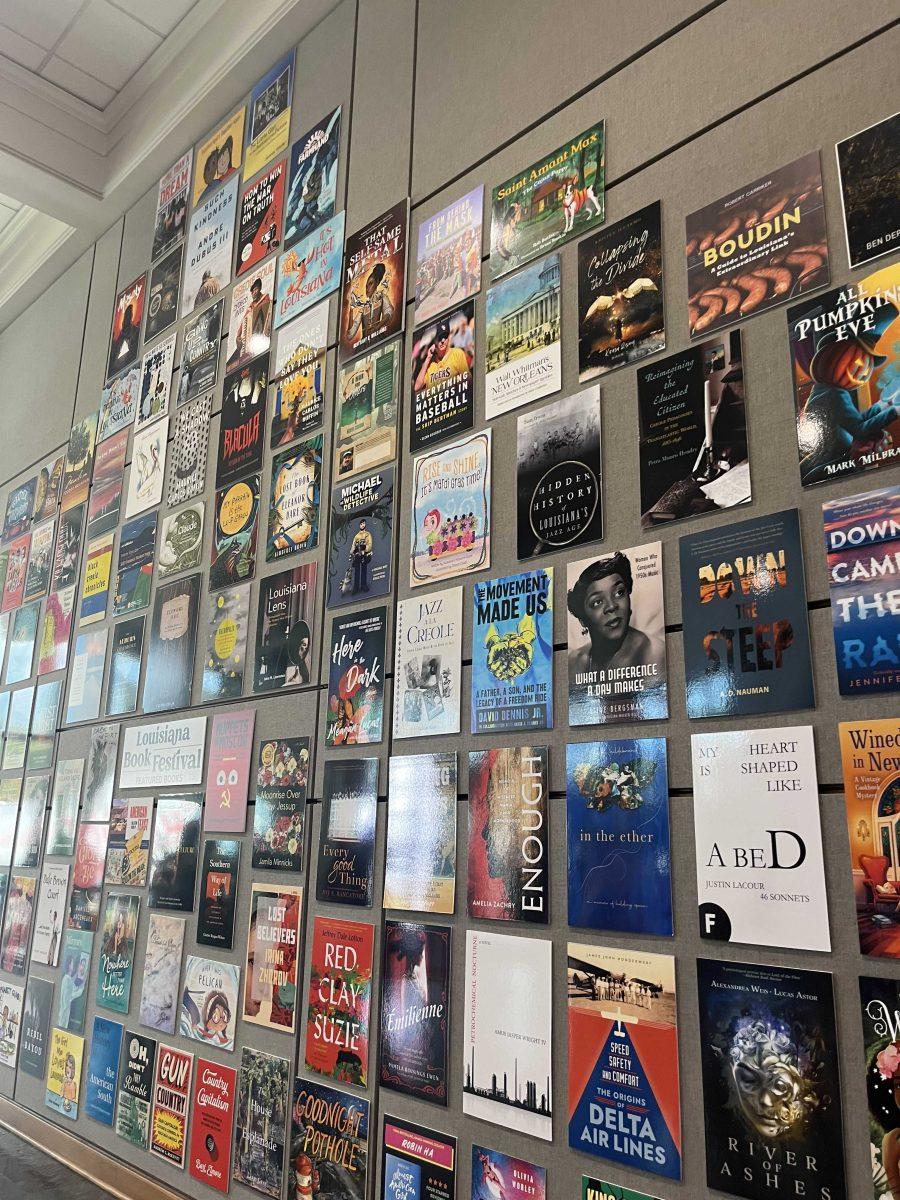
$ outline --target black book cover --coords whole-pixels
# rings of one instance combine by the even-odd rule
[[[200,583],[200,574],[195,574],[159,587],[155,594],[143,694],[143,708],[146,713],[185,708],[190,705],[195,655]]]
[[[268,576],[259,583],[254,691],[262,692],[309,684],[311,676],[312,624],[315,608],[317,564],[313,562]]]
[[[252,868],[300,872],[303,868],[305,813],[310,764],[309,739],[302,737],[260,741],[254,810]]]
[[[19,1050],[19,1066],[25,1073],[42,1080],[46,1072],[46,1059],[54,989],[54,982],[32,975],[28,981],[25,994]]]
[[[241,845],[240,841],[232,839],[207,839],[204,846],[196,942],[202,945],[232,950],[233,946],[235,911]]]
[[[182,347],[181,370],[179,381],[178,406],[212,389],[217,382],[220,351],[220,341],[225,302],[223,297],[185,324]]]
[[[269,357],[267,353],[231,371],[225,376],[220,421],[216,486],[221,487],[261,468],[265,437],[266,397],[268,377]]]
[[[336,607],[355,602],[364,598],[385,595],[390,591],[394,493],[394,466],[390,466],[348,482],[341,483],[332,489],[328,575],[328,607]]]
[[[116,716],[132,713],[136,710],[144,632],[145,616],[140,616],[122,622],[114,627],[106,703],[106,716]]]
[[[378,758],[330,760],[324,764],[323,796],[318,854],[316,899],[321,902],[369,907],[372,903],[377,802]]]
[[[847,1195],[844,1175],[841,1088],[837,1064],[835,1018],[831,974],[823,972],[701,959],[697,962],[708,1185],[714,1190],[750,1200],[771,1200],[772,1195],[803,1196],[816,1200],[839,1200]]]
[[[157,803],[149,872],[149,908],[180,912],[193,912],[202,805],[202,795],[162,796]]]

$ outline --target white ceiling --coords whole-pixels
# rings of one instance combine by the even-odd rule
[[[18,315],[155,184],[173,161],[227,113],[281,53],[311,32],[342,0],[0,0],[0,251],[0,330]]]
[[[0,54],[102,112],[195,6],[199,0],[0,0]]]

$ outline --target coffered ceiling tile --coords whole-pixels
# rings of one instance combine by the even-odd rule
[[[47,50],[5,26],[0,25],[0,53],[21,66],[35,71],[47,56]]]
[[[96,79],[54,55],[40,72],[43,77],[99,110],[103,110],[115,96],[115,90],[104,83]]]
[[[112,0],[116,7],[134,16],[160,34],[164,36],[168,35],[183,18],[196,4],[199,0],[153,0],[152,4],[144,0]]]
[[[86,4],[88,0],[0,0],[0,23],[36,44],[50,50],[64,33],[77,14]]]
[[[127,82],[161,43],[160,37],[134,18],[103,0],[91,0],[55,48],[59,57],[117,91]]]

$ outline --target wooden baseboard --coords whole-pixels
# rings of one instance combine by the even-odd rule
[[[110,1194],[118,1200],[184,1200],[183,1194],[173,1191],[99,1149],[68,1133],[57,1126],[18,1104],[0,1096],[0,1125]]]

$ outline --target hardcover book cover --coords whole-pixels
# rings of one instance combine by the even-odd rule
[[[304,737],[260,741],[259,748],[254,811],[252,869],[279,870],[301,872],[303,868],[305,814],[310,765],[309,739]]]
[[[31,962],[56,967],[59,957],[66,910],[70,867],[68,863],[62,864],[45,862],[41,873],[30,958]]]
[[[69,903],[68,928],[95,932],[98,926],[109,830],[106,824],[86,824],[82,822],[79,826],[76,841],[72,886]]]
[[[105,883],[121,886],[136,887],[145,887],[149,860],[150,830],[153,813],[153,797],[132,798],[118,797],[113,800],[111,812],[105,875]]]
[[[147,277],[145,272],[120,291],[116,296],[113,314],[110,346],[107,370],[107,379],[130,367],[138,358],[144,306],[146,297],[146,285]]]
[[[473,584],[471,700],[471,728],[473,733],[496,733],[514,730],[553,729],[553,566]]]
[[[318,853],[316,899],[324,903],[369,907],[372,903],[377,806],[378,758],[328,759],[324,765],[322,808]]]
[[[340,287],[342,258],[344,245],[344,225],[345,215],[342,210],[301,239],[278,258],[276,282],[276,305],[274,323],[276,329],[302,313],[313,304],[323,300]]]
[[[332,489],[329,538],[328,587],[327,605],[332,608],[355,602],[365,596],[377,597],[390,592],[394,513],[394,466],[387,467],[349,482],[340,483]]]
[[[900,111],[837,143],[836,151],[849,262],[852,269],[896,248],[900,231],[900,190],[896,170],[896,149],[900,135]]]
[[[157,1049],[149,1152],[183,1170],[185,1164],[191,1080],[194,1055],[175,1047],[160,1043]]]
[[[49,586],[55,540],[55,522],[51,520],[33,531],[22,602],[27,603],[45,595]]]
[[[287,160],[283,159],[274,165],[252,185],[246,188],[242,196],[238,221],[238,238],[236,275],[240,276],[253,269],[268,256],[280,249],[285,186],[287,174]],[[271,311],[271,293],[269,303]]]
[[[53,1028],[51,1036],[49,1059],[44,1105],[67,1119],[76,1121],[81,1104],[81,1079],[84,1051],[84,1038],[58,1028]]]
[[[164,515],[160,532],[159,575],[160,580],[200,566],[202,559],[204,516],[204,502],[200,501]]]
[[[286,445],[318,428],[323,423],[328,315],[328,304],[326,300],[279,330],[276,337],[270,382],[273,387],[273,407],[270,431],[270,444],[273,449]]]
[[[465,1005],[463,1049],[463,1110],[466,1114],[552,1142],[551,1024],[552,1004],[552,943],[548,940],[466,929]],[[507,986],[514,979],[514,990]]]
[[[162,499],[168,443],[168,420],[160,419],[134,432],[132,443],[131,463],[128,473],[128,486],[125,513],[125,518],[130,519],[160,504]]]
[[[141,377],[140,368],[136,365],[105,383],[102,389],[100,411],[98,420],[97,443],[98,447],[107,438],[120,431],[127,431],[133,423],[140,391]],[[59,486],[60,479],[57,483],[57,499]]]
[[[147,343],[169,328],[178,317],[181,272],[184,252],[184,245],[179,245],[164,258],[153,266],[149,276],[147,310],[144,340]],[[181,231],[183,234],[183,218]]]
[[[184,236],[194,148],[190,147],[160,179],[154,227],[151,261],[155,262]]]
[[[317,915],[314,919],[311,951],[304,1059],[306,1069],[340,1083],[349,1083],[366,1088],[368,1076],[371,990],[373,961],[374,927],[370,924],[343,920]]]
[[[243,1047],[239,1073],[236,1111],[233,1179],[263,1194],[279,1200],[282,1194],[286,1124],[291,1097],[291,1066],[288,1060],[245,1047]]]
[[[656,201],[618,222],[607,225],[578,243],[579,377],[581,382],[586,382],[618,367],[631,364],[666,348],[661,232],[661,203]]]
[[[410,451],[414,453],[434,443],[472,428],[474,420],[475,301],[469,300],[436,321],[417,330],[413,338],[411,358],[412,404],[410,423]]]
[[[311,629],[316,603],[317,562],[311,562],[267,576],[259,584],[256,631],[256,649],[254,675],[254,692],[264,692],[309,684],[311,679],[312,633]]]
[[[456,1165],[457,1142],[454,1136],[440,1133],[385,1115],[383,1119],[381,1188],[380,1200],[387,1200],[399,1196],[427,1196],[431,1200],[454,1200],[456,1193]]]
[[[148,908],[179,912],[193,912],[202,804],[202,795],[165,795],[158,798],[150,862]]]
[[[213,389],[217,383],[220,352],[220,337],[223,324],[225,297],[221,298],[184,324],[178,400],[179,407]]]
[[[120,727],[116,722],[93,727],[91,731],[90,751],[87,764],[82,821],[109,821],[118,754]]]
[[[145,623],[145,617],[141,615],[121,622],[114,627],[110,657],[105,716],[120,716],[134,713],[137,705]]]
[[[201,695],[201,704],[218,699],[226,700],[237,699],[242,695],[246,666],[250,597],[250,584],[246,584],[223,590],[207,598],[206,639],[206,655],[204,660]]]
[[[175,417],[173,442],[169,473],[167,503],[170,508],[193,499],[205,490],[209,439],[209,427],[212,399],[212,395],[201,395],[187,403],[180,404]],[[186,369],[182,364],[182,378]],[[186,328],[185,339],[189,335]]]
[[[416,265],[414,322],[417,326],[479,291],[481,286],[481,262],[483,185],[479,185],[420,224],[418,231]]]
[[[83,758],[58,759],[51,799],[51,809],[46,838],[46,854],[68,856],[73,853],[77,818],[85,763]]]
[[[149,603],[153,572],[158,513],[153,511],[123,525],[120,536],[117,575],[113,605],[114,616],[118,616],[146,608]]]
[[[189,954],[186,960],[182,987],[179,1023],[179,1034],[183,1037],[203,1042],[223,1051],[232,1051],[234,1047],[239,1001],[240,966]]]
[[[84,1109],[87,1115],[102,1124],[112,1127],[114,1121],[116,1088],[123,1031],[123,1024],[99,1016],[94,1016],[90,1049],[84,1084]]]
[[[51,579],[51,591],[56,592],[72,587],[78,582],[81,544],[87,506],[83,503],[61,512],[58,525]],[[7,566],[12,565],[13,545],[8,548],[9,561]],[[4,600],[6,595],[4,579]]]
[[[519,746],[469,752],[468,797],[468,871],[467,914],[473,918],[548,924],[549,918],[550,875],[549,866],[548,751],[547,747]]]
[[[290,1170],[290,1188],[296,1196],[305,1196],[317,1178],[319,1190],[336,1200],[367,1200],[369,1153],[368,1143],[370,1103],[368,1099],[332,1088],[325,1084],[297,1078],[294,1082],[289,1156]]]
[[[897,1102],[895,1098],[900,1052],[900,983],[893,979],[862,976],[859,980],[860,1004],[864,1048],[865,1080],[867,1096],[871,1170],[870,1200],[880,1200],[889,1194],[891,1176],[896,1170],[896,1156]],[[25,1033],[23,1029],[21,1054],[24,1059]]]
[[[413,492],[409,584],[413,587],[488,569],[491,561],[491,456],[492,430],[485,430],[414,458]]]
[[[207,838],[204,844],[196,940],[199,945],[229,950],[233,947],[239,864],[242,843],[237,840]]]
[[[209,743],[203,828],[207,832],[245,833],[256,709],[250,708],[214,714]]]
[[[566,750],[568,905],[568,925],[621,933],[672,936],[674,932],[671,875],[670,826],[666,741],[663,737],[568,744]]]
[[[813,732],[812,726],[794,726],[692,735],[694,817],[700,936],[705,939],[828,952],[831,948]]]
[[[393,739],[398,740],[405,738],[460,733],[463,587],[458,586],[397,601],[394,650],[393,703]]]
[[[0,1064],[9,1068],[15,1069],[19,1051],[19,1044],[22,1025],[23,987],[0,980],[0,1034]]]
[[[175,1033],[176,1017],[178,1010],[178,986],[180,978],[186,919],[159,912],[150,912],[139,1011],[140,1023],[148,1028],[171,1034]]]
[[[455,904],[457,805],[457,768],[456,751],[393,757],[389,759],[388,816],[383,908],[420,912],[453,913]]]
[[[232,1139],[235,1108],[237,1073],[235,1069],[198,1057],[196,1066],[191,1107],[192,1115],[189,1150],[189,1172],[192,1177],[225,1194],[230,1186]]]
[[[174,363],[175,345],[177,335],[174,331],[171,335],[145,352],[142,361],[141,390],[135,420],[135,428],[138,429],[168,415],[170,393]]]
[[[381,1033],[378,1083],[383,1087],[445,1106],[448,1100],[449,1032],[449,1000],[451,957],[451,928],[386,920],[383,934],[381,994]]]
[[[116,1134],[131,1145],[145,1150],[149,1148],[150,1122],[157,1044],[156,1039],[125,1029],[116,1106]]]
[[[798,510],[791,509],[679,538],[687,712],[689,717],[743,716],[814,707],[814,700],[805,580]]]
[[[396,458],[397,442],[396,424],[398,408],[401,342],[398,340],[379,347],[342,366],[340,370],[335,405],[336,413],[335,424],[333,481],[337,482],[365,471],[370,471]]]
[[[409,201],[405,198],[346,238],[343,283],[339,320],[339,356],[343,362],[403,331],[405,312],[405,282]]]
[[[568,1083],[569,1147],[627,1167],[634,1167],[671,1179],[681,1179],[682,1164],[675,970],[675,957],[636,950],[605,948],[569,942],[567,969],[569,1070]]]
[[[247,117],[247,141],[243,173],[245,180],[250,178],[287,147],[289,138],[294,71],[294,50],[292,49],[268,69],[252,89]]]
[[[290,1034],[295,1032],[297,1024],[297,990],[303,887],[253,882],[251,889],[246,968],[242,1016],[244,1021]]]
[[[268,382],[269,356],[267,351],[245,364],[229,370],[224,381],[220,420],[216,480],[216,487],[221,487],[261,468],[265,438],[266,397]]]
[[[57,999],[56,1024],[60,1029],[83,1035],[85,1026],[85,1012],[88,995],[87,988],[94,937],[91,931],[68,928],[65,934]]]
[[[336,197],[341,120],[341,110],[339,106],[292,144],[289,157],[290,179],[285,206],[284,243],[287,249],[334,217]]]
[[[322,469],[323,435],[319,435],[274,456],[272,460],[266,553],[266,562],[277,561],[290,555],[312,550],[318,545],[320,528],[320,493]]]
[[[73,427],[70,433],[66,454],[63,476],[60,504],[63,513],[72,508],[84,504],[88,497],[89,487],[93,464],[96,435],[100,412],[89,415]]]
[[[489,420],[558,391],[562,383],[562,361],[560,295],[560,256],[553,254],[488,289],[486,296],[485,415]]]
[[[184,318],[202,308],[230,283],[239,180],[236,174],[216,192],[203,200],[191,216],[186,245],[180,316]]]
[[[140,904],[140,897],[132,894],[107,892],[103,920],[99,932],[98,971],[96,989],[96,1003],[98,1007],[121,1013],[128,1013],[129,1007]]]
[[[19,1069],[43,1082],[47,1067],[47,1056],[54,990],[54,982],[32,975],[26,985],[19,1046]]]
[[[151,713],[186,708],[190,705],[194,669],[201,576],[197,574],[177,579],[159,586],[155,593],[142,696],[144,713]]]
[[[21,792],[18,823],[13,853],[12,866],[16,868],[29,869],[36,869],[40,864],[49,781],[49,775],[43,776],[28,776],[23,782]]]
[[[782,1189],[841,1200],[847,1196],[844,1169],[841,1100],[831,973],[736,962],[699,959],[697,964],[708,1187],[730,1195],[758,1200],[771,1195],[770,1181],[776,1171]],[[776,1093],[782,1102],[769,1103]]]
[[[226,352],[226,370],[230,372],[249,363],[251,359],[268,354],[271,340],[273,295],[275,276],[275,258],[273,257],[253,270],[251,275],[238,281],[233,288]],[[230,385],[226,376],[226,391]]]
[[[335,617],[332,622],[332,630],[325,737],[325,747],[379,743],[383,735],[383,705],[385,656],[386,608],[382,606],[347,617]]]
[[[260,474],[256,471],[245,479],[228,485],[216,491],[214,503],[214,519],[209,578],[209,587],[211,591],[234,586],[253,577],[256,566],[259,524]]]
[[[471,1200],[488,1200],[499,1193],[506,1200],[546,1200],[547,1194],[546,1169],[524,1160],[518,1159],[494,1150],[472,1144]],[[604,1200],[615,1200],[612,1196]]]
[[[824,199],[819,153],[818,149],[686,216],[686,249],[690,331],[692,339],[759,313],[829,282],[829,257],[826,234]]]

